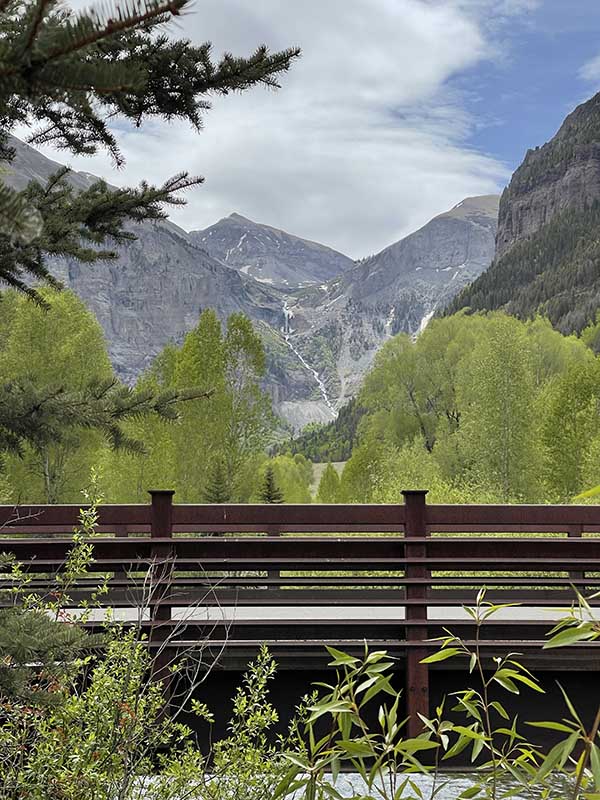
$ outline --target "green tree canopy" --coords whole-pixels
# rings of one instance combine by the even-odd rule
[[[324,470],[319,483],[316,499],[318,503],[335,503],[339,502],[340,488],[340,479],[337,471],[330,461]]]
[[[429,489],[433,502],[560,502],[571,499],[596,473],[593,467],[594,444],[600,435],[597,418],[597,359],[582,340],[556,332],[547,321],[540,317],[524,322],[500,312],[467,316],[462,313],[434,320],[415,342],[400,334],[382,348],[358,398],[364,412],[358,431],[358,442],[341,476],[340,499],[346,502],[398,502],[401,490],[417,485]]]

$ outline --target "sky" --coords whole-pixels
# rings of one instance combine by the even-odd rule
[[[198,0],[169,33],[180,38],[213,42],[215,56],[226,50],[242,55],[264,42],[272,49],[301,45],[304,55],[282,79],[282,88],[277,93],[259,88],[215,100],[200,135],[182,123],[153,122],[138,129],[116,126],[126,166],[117,172],[107,155],[67,159],[73,167],[100,175],[114,184],[131,185],[145,179],[157,183],[182,170],[205,176],[205,184],[187,194],[188,204],[170,217],[187,230],[203,228],[234,212],[331,246],[355,258],[375,253],[469,196],[500,192],[528,149],[551,139],[568,112],[600,89],[600,0]],[[66,155],[44,147],[44,153],[64,163]]]

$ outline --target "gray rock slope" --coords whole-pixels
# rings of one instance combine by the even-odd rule
[[[322,365],[319,408],[324,419],[356,392],[377,351],[386,340],[400,331],[415,336],[424,328],[435,312],[461,289],[484,271],[490,265],[494,252],[499,199],[496,195],[468,198],[449,211],[435,218],[419,230],[357,265],[324,287],[299,293],[289,303],[288,343],[301,353],[308,363]],[[294,417],[294,409],[287,408],[287,416]]]
[[[346,256],[326,246],[297,237],[275,228],[254,222],[235,213],[204,230],[189,232],[191,241],[203,248],[214,257],[231,267],[253,277],[260,282],[277,286],[284,289],[325,282],[354,266],[354,262]]]
[[[223,320],[235,310],[249,315],[262,335],[267,350],[268,374],[265,381],[277,411],[297,430],[312,421],[328,421],[356,391],[378,348],[400,330],[416,336],[438,307],[489,266],[493,256],[498,201],[496,197],[470,198],[416,232],[359,264],[331,249],[233,215],[205,230],[189,234],[171,222],[149,223],[134,227],[138,240],[118,248],[118,260],[88,265],[69,260],[57,260],[53,265],[54,274],[81,296],[98,318],[106,334],[109,352],[118,375],[132,382],[170,340],[177,342],[195,325],[202,310],[212,306]],[[44,181],[60,166],[15,139],[17,153],[7,180],[21,188],[31,177]],[[69,180],[82,189],[95,178],[87,173],[73,172]]]
[[[111,359],[119,376],[126,381],[133,381],[150,363],[167,342],[180,340],[195,325],[202,310],[212,306],[223,320],[233,311],[241,311],[257,322],[275,323],[280,316],[281,300],[278,293],[221,263],[193,243],[185,231],[172,223],[167,221],[132,226],[138,240],[118,247],[119,259],[87,264],[68,259],[56,259],[52,265],[52,272],[79,295],[98,318],[104,330]],[[22,187],[31,179],[45,180],[61,166],[18,140],[12,140],[17,152],[7,179],[15,186]],[[87,187],[96,178],[86,173],[72,172],[68,179],[79,188]]]

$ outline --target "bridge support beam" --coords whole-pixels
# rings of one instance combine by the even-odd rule
[[[427,647],[420,647],[416,644],[424,642],[428,638],[427,616],[428,583],[410,584],[411,579],[430,579],[430,571],[424,564],[411,564],[411,559],[421,559],[426,557],[426,546],[423,541],[427,535],[427,518],[426,499],[427,491],[404,491],[405,508],[406,568],[406,599],[411,602],[406,605],[406,621],[424,622],[424,624],[407,627],[406,639],[408,643],[406,661],[406,716],[409,717],[407,735],[412,738],[422,732],[423,726],[418,714],[429,717],[429,675],[428,666],[420,661],[428,655]],[[421,540],[413,543],[411,539]]]

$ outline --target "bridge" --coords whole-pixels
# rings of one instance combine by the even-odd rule
[[[109,574],[108,592],[101,600],[124,619],[136,619],[149,632],[150,644],[167,659],[165,640],[170,651],[199,644],[218,655],[223,669],[239,670],[265,641],[284,670],[320,669],[326,662],[325,643],[354,652],[368,647],[387,650],[399,659],[406,684],[406,710],[416,731],[418,713],[429,714],[432,669],[420,661],[437,647],[430,640],[450,629],[467,642],[474,641],[475,623],[462,606],[473,605],[478,591],[485,585],[489,601],[520,604],[506,609],[485,625],[481,647],[490,655],[516,651],[536,670],[578,672],[598,669],[599,645],[590,643],[548,652],[541,649],[559,607],[569,607],[574,598],[573,585],[588,594],[600,589],[600,506],[428,505],[425,491],[404,491],[403,502],[393,505],[176,505],[171,491],[153,491],[148,505],[100,505],[92,568],[69,592],[71,608],[80,608],[102,574]],[[78,506],[4,506],[0,508],[0,552],[12,552],[31,575],[31,589],[42,593],[52,587],[52,576],[64,562],[79,515]],[[103,613],[99,609],[88,625],[98,626]]]

